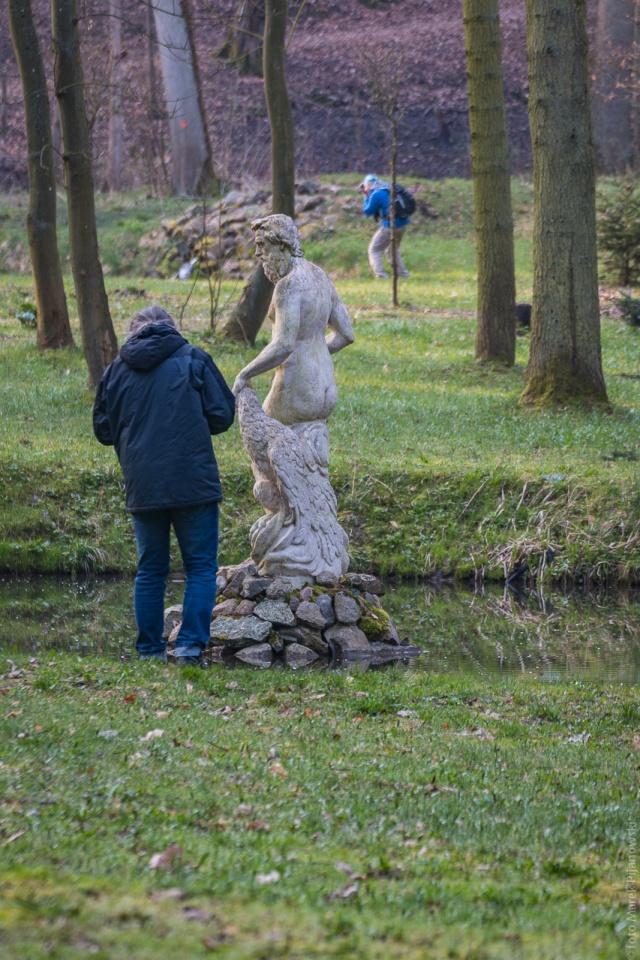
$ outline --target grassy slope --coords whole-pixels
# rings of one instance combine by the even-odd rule
[[[639,499],[636,490],[640,384],[620,374],[638,374],[638,333],[607,317],[603,322],[604,361],[613,413],[531,412],[518,407],[527,355],[527,337],[519,338],[517,367],[510,371],[493,370],[473,363],[475,286],[470,184],[454,182],[423,186],[423,195],[440,216],[436,221],[417,221],[404,246],[413,277],[401,287],[402,308],[388,309],[388,285],[368,279],[364,248],[370,231],[354,209],[339,231],[310,236],[305,244],[307,255],[330,270],[355,319],[357,343],[335,359],[342,401],[332,419],[332,475],[356,565],[404,574],[443,572],[464,576],[481,569],[496,578],[525,558],[537,569],[551,546],[555,556],[548,575],[630,580],[640,575]],[[84,388],[85,372],[80,350],[39,357],[31,334],[12,318],[31,289],[27,277],[6,276],[0,290],[0,419],[0,567],[11,570],[130,569],[134,562],[133,543],[123,506],[119,471],[112,452],[96,445],[90,430],[91,394]],[[257,518],[248,463],[236,429],[215,444],[224,476],[228,477],[222,536],[222,560],[240,560],[246,556],[248,521]],[[108,278],[115,324],[121,336],[136,307],[158,300],[179,313],[190,288],[176,281]],[[530,296],[530,189],[516,182],[518,289],[522,300]],[[103,245],[112,251],[122,230],[128,250],[143,215],[108,200],[103,211]],[[207,333],[208,285],[199,281],[185,311],[185,331],[197,342]],[[254,352],[205,343],[229,380]],[[238,293],[230,284],[223,297]]]
[[[518,680],[488,682],[397,671],[361,675],[177,671],[159,666],[85,660],[62,654],[49,663],[18,662],[19,671],[2,677],[0,832],[5,839],[0,887],[0,946],[6,959],[71,958],[91,952],[103,959],[217,955],[230,958],[299,957],[358,957],[593,960],[620,956],[625,931],[625,877],[629,825],[637,813],[637,700],[629,689],[575,684],[566,688]],[[150,858],[177,846],[164,869],[149,870]]]

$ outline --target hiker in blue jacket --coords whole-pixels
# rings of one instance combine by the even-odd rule
[[[104,445],[114,445],[124,476],[127,508],[132,515],[139,557],[134,593],[134,606],[138,632],[136,647],[141,659],[167,659],[163,638],[165,585],[169,570],[170,529],[174,528],[185,568],[186,578],[182,623],[175,644],[178,665],[201,665],[203,652],[209,640],[211,616],[216,594],[218,531],[218,506],[223,494],[210,436],[227,431],[234,420],[235,399],[209,354],[188,343],[177,330],[173,319],[157,305],[136,313],[118,358],[106,370],[99,385],[93,411],[94,436]]]
[[[374,174],[368,174],[364,179],[359,188],[363,196],[363,213],[368,217],[372,217],[377,220],[381,220],[381,224],[373,236],[368,248],[368,259],[375,278],[387,278],[389,274],[385,271],[382,259],[382,253],[386,255],[388,262],[391,263],[391,232],[389,216],[390,200],[390,185],[382,181]],[[407,279],[410,275],[403,262],[400,255],[400,246],[406,226],[411,222],[409,217],[395,217],[396,234],[396,262],[399,276]]]

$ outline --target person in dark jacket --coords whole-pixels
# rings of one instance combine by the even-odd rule
[[[368,174],[360,185],[359,189],[363,196],[363,212],[365,216],[372,217],[381,224],[374,234],[368,248],[368,259],[375,278],[387,278],[388,274],[384,268],[382,257],[383,253],[391,264],[391,230],[389,214],[391,193],[389,184],[382,181],[374,174]],[[409,217],[395,217],[396,236],[396,261],[399,277],[408,278],[410,275],[403,262],[400,253],[400,246],[406,228],[411,222]]]
[[[189,344],[179,333],[172,318],[157,305],[136,313],[119,356],[105,371],[99,385],[93,411],[94,436],[104,445],[114,445],[124,476],[127,508],[132,515],[139,557],[134,593],[134,606],[138,632],[136,647],[141,659],[167,658],[163,638],[165,585],[169,570],[170,526],[174,527],[186,573],[182,624],[176,640],[176,658],[180,665],[200,664],[210,633],[210,624],[216,589],[218,533],[218,506],[223,494],[210,436],[228,431],[234,419],[235,399],[209,354]]]

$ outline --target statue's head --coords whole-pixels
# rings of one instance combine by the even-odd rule
[[[294,222],[290,217],[280,214],[276,214],[254,220],[251,225],[255,235],[256,257],[262,261],[264,271],[266,275],[274,284],[289,272],[292,258],[299,258],[303,256],[297,228]]]

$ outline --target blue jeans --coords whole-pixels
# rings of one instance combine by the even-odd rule
[[[139,561],[134,590],[134,607],[138,633],[136,648],[141,657],[164,657],[166,645],[162,638],[164,619],[164,597],[170,562],[170,528],[174,528],[182,556],[186,577],[182,624],[176,642],[176,654],[180,656],[198,656],[208,644],[212,611],[215,602],[218,540],[218,503],[208,503],[176,509],[138,512],[132,515],[139,556]]]

